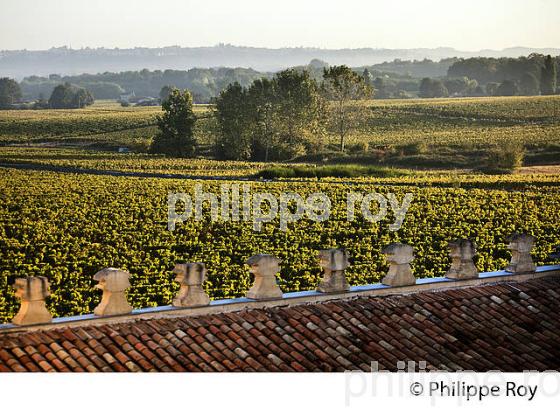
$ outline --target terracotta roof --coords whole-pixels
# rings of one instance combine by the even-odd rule
[[[262,306],[231,312],[171,317],[137,318],[100,324],[86,321],[67,326],[21,328],[0,333],[0,371],[319,371],[370,370],[371,363],[377,360],[380,369],[397,370],[398,361],[426,361],[426,369],[489,371],[560,370],[560,276],[551,275],[523,281],[510,281],[386,296],[357,295],[331,300],[280,306]]]

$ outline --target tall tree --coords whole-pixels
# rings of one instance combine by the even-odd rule
[[[222,91],[215,100],[215,109],[214,114],[218,122],[219,132],[215,147],[217,156],[222,159],[241,160],[246,160],[252,157],[251,137],[250,132],[252,118],[249,109],[249,103],[246,89],[242,87],[239,83],[235,82]]]
[[[278,118],[276,130],[279,139],[276,149],[277,159],[289,159],[306,152],[306,145],[318,143],[319,139],[324,136],[324,126],[325,106],[317,84],[305,70],[300,72],[294,69],[289,69],[277,73],[273,79],[276,105],[275,111]]]
[[[196,148],[196,140],[194,136],[194,126],[196,121],[196,117],[193,112],[192,94],[187,90],[181,91],[175,88],[162,104],[163,115],[160,115],[156,118],[159,131],[155,137],[150,148],[151,153],[163,153],[171,156],[188,157],[192,156],[195,152]]]
[[[253,117],[252,144],[253,158],[258,159],[262,159],[266,162],[269,160],[270,152],[277,142],[277,99],[275,93],[274,82],[268,79],[264,78],[263,79],[255,80],[248,90],[248,96],[250,107]]]
[[[22,96],[21,90],[19,84],[15,80],[8,78],[0,78],[0,108],[7,108],[13,104],[17,103],[21,100]]]
[[[541,71],[541,83],[540,87],[542,95],[552,95],[556,93],[557,81],[557,65],[555,60],[549,55],[545,57],[543,68],[542,66]]]
[[[333,66],[324,70],[323,77],[324,79],[322,87],[325,94],[326,98],[332,102],[330,106],[330,116],[338,134],[340,151],[344,153],[345,147],[345,140],[348,133],[352,128],[358,125],[359,119],[364,117],[363,113],[365,106],[358,101],[371,97],[373,93],[371,86],[364,81],[364,77],[359,75],[345,65]]]

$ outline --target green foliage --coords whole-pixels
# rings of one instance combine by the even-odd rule
[[[134,92],[137,96],[152,97],[157,97],[163,87],[168,86],[181,89],[189,89],[193,96],[193,100],[199,103],[207,103],[229,84],[237,82],[247,87],[253,80],[269,75],[251,69],[239,68],[194,68],[189,70],[154,70],[126,71],[117,73],[111,72],[106,72],[99,74],[86,74],[71,76],[53,76],[49,78],[34,76],[24,78],[21,84],[25,98],[36,99],[41,94],[50,95],[54,87],[64,82],[69,82],[88,89],[96,90],[100,87],[107,88],[109,84],[113,84],[128,92]],[[110,97],[102,97],[115,99],[119,96],[112,92]],[[94,91],[95,99],[99,98]]]
[[[368,141],[360,141],[358,142],[353,144],[349,144],[348,147],[348,152],[352,154],[367,154],[369,151],[370,145]]]
[[[49,99],[49,106],[54,109],[76,109],[91,105],[94,103],[94,99],[89,91],[71,84],[69,83],[64,83],[55,87]]]
[[[275,111],[278,119],[276,132],[285,152],[284,158],[290,158],[289,154],[292,149],[297,156],[297,146],[309,141],[314,142],[324,134],[325,107],[317,84],[309,75],[308,71],[298,72],[290,68],[276,74],[273,80],[274,93],[276,97]]]
[[[544,60],[543,66],[541,70],[541,93],[544,95],[552,95],[556,93],[557,79],[557,61],[553,59],[549,54]]]
[[[420,84],[419,91],[419,96],[423,98],[436,98],[447,97],[449,93],[447,89],[441,80],[428,78],[423,78]]]
[[[219,135],[216,140],[216,144],[215,148],[217,156],[222,159],[244,160],[250,159],[252,155],[251,136],[251,122],[247,92],[239,83],[233,83],[223,90],[215,101],[215,115],[217,119],[219,127]]]
[[[368,176],[382,178],[397,177],[409,174],[406,171],[397,169],[375,166],[343,165],[330,165],[326,166],[306,167],[298,166],[288,167],[284,166],[282,167],[278,166],[264,169],[258,172],[257,177],[268,179],[279,178],[327,178],[331,177],[342,178],[352,178]]]
[[[231,159],[252,159],[268,161],[270,159],[289,159],[304,154],[308,148],[319,141],[324,131],[324,105],[316,83],[309,75],[307,71],[299,71],[292,69],[277,73],[272,80],[264,79],[257,80],[247,89],[236,83],[225,89],[215,101],[215,116],[219,125],[219,134],[216,140],[216,152],[220,158]]]
[[[479,83],[475,80],[471,80],[466,77],[461,77],[459,78],[451,78],[444,81],[444,86],[448,91],[449,95],[460,96],[465,96],[474,95]]]
[[[19,102],[21,100],[22,96],[21,90],[19,84],[15,80],[8,78],[0,78],[0,109],[8,108],[12,105]]]
[[[196,117],[193,110],[192,96],[188,90],[181,91],[177,89],[173,89],[170,93],[167,99],[162,102],[163,115],[157,116],[156,119],[159,132],[155,137],[150,148],[150,152],[155,153],[161,153],[172,156],[185,157],[189,157],[194,155],[196,148],[196,140],[194,136],[194,126],[196,121]]]
[[[360,120],[364,118],[364,106],[359,104],[353,104],[353,102],[370,98],[373,96],[373,90],[364,79],[364,77],[357,74],[347,66],[342,65],[340,66],[332,66],[324,70],[323,76],[322,90],[327,100],[334,102],[329,107],[329,113],[328,117],[334,127],[337,131],[340,142],[339,147],[342,153],[345,149],[345,140],[348,133],[351,129],[360,125]]]
[[[519,81],[524,74],[531,73],[540,79],[541,75],[541,70],[547,58],[544,55],[535,53],[528,56],[523,56],[516,58],[492,58],[478,57],[462,59],[457,59],[449,68],[447,73],[448,77],[466,77],[477,80],[479,84],[486,84],[492,82],[500,83],[505,79],[509,79],[515,81]],[[552,59],[557,61],[560,60],[559,56]]]
[[[401,149],[402,154],[407,155],[415,155],[424,154],[428,152],[429,148],[426,142],[422,141],[418,141],[413,143],[402,146]]]
[[[514,96],[519,94],[519,89],[517,85],[514,81],[510,80],[505,80],[500,84],[496,90],[495,95],[500,96]]]
[[[159,93],[159,97],[162,102],[166,100],[170,95],[174,88],[173,86],[166,85],[162,87]]]
[[[522,76],[519,82],[519,89],[521,95],[539,95],[539,82],[536,76],[532,73],[526,73],[522,75]]]
[[[78,85],[88,90],[92,95],[94,99],[118,99],[121,94],[125,93],[125,90],[118,84],[110,82],[104,82],[101,81],[97,82],[82,82]]]
[[[492,172],[512,172],[519,167],[523,166],[525,154],[525,149],[522,145],[516,144],[509,144],[505,146],[498,146],[489,151],[486,163],[486,170]]]

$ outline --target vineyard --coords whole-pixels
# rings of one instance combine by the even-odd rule
[[[333,181],[271,182],[249,182],[252,192],[267,191],[277,196],[282,192],[296,192],[305,197],[314,192],[325,192],[333,202],[329,221],[315,222],[305,219],[289,224],[286,232],[281,231],[277,220],[264,224],[262,232],[254,232],[250,222],[212,222],[207,211],[202,221],[188,220],[172,232],[167,230],[167,196],[169,192],[193,193],[195,181],[170,179],[77,175],[46,172],[0,169],[0,319],[7,322],[15,313],[18,305],[10,285],[17,276],[43,275],[49,278],[53,290],[47,306],[58,316],[89,313],[99,301],[100,292],[94,289],[93,274],[102,268],[112,266],[127,269],[132,273],[129,298],[135,307],[169,304],[176,289],[171,271],[177,261],[201,261],[207,264],[209,275],[206,289],[213,298],[225,298],[243,295],[252,281],[243,261],[255,253],[271,253],[283,259],[280,284],[284,291],[314,289],[320,273],[316,260],[317,250],[334,247],[346,247],[354,261],[347,275],[352,285],[377,282],[387,269],[380,250],[390,242],[399,241],[414,245],[417,257],[413,265],[417,277],[440,276],[448,269],[447,242],[454,238],[469,237],[477,241],[479,252],[475,263],[480,271],[502,269],[510,258],[506,238],[512,231],[524,231],[536,235],[537,241],[533,255],[538,264],[549,263],[548,256],[554,245],[560,243],[560,175],[518,175],[496,176],[437,174],[409,175],[387,179],[355,179],[344,184]],[[370,223],[359,217],[353,222],[346,221],[346,195],[350,189],[361,192],[395,193],[400,200],[408,191],[415,196],[401,230],[393,232],[387,227],[393,220],[391,215],[379,223]],[[205,181],[205,192],[220,192],[220,182]]]
[[[366,103],[369,109],[361,124],[356,124],[348,137],[348,143],[354,154],[364,160],[406,167],[412,166],[462,168],[478,163],[488,150],[499,146],[524,145],[526,152],[526,164],[558,164],[560,156],[560,96],[540,97],[460,98],[450,99],[400,100],[373,100]],[[156,131],[153,118],[160,112],[160,107],[121,107],[115,103],[102,101],[82,110],[0,111],[0,145],[29,145],[40,144],[52,146],[67,145],[110,149],[125,146],[144,153]],[[217,125],[210,116],[210,106],[195,106],[195,111],[199,118],[196,128],[197,139],[203,148],[213,143]],[[327,145],[337,143],[336,133],[331,132],[326,141]],[[203,149],[201,155],[207,156],[211,151]]]

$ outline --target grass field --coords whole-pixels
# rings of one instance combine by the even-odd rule
[[[489,149],[517,144],[526,147],[526,164],[560,164],[560,96],[545,97],[517,97],[469,98],[422,100],[374,100],[367,103],[369,109],[363,124],[348,136],[351,154],[342,158],[332,153],[323,155],[319,158],[304,158],[302,160],[336,162],[352,162],[410,167],[468,168],[481,163]],[[155,133],[154,118],[160,111],[159,107],[124,108],[114,102],[100,101],[90,107],[80,110],[0,111],[0,143],[6,145],[14,144],[73,145],[114,150],[122,145],[140,152],[145,151]],[[196,106],[195,110],[200,119],[197,126],[196,135],[202,147],[208,147],[212,142],[216,131],[214,122],[209,116],[209,106]],[[336,145],[337,136],[332,133],[327,138],[326,144]],[[351,147],[361,143],[356,150]],[[202,148],[205,156],[209,150]]]

